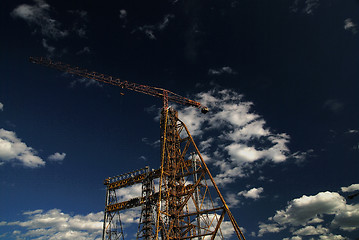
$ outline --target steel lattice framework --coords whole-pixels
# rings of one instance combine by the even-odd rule
[[[191,135],[186,126],[178,117],[177,111],[167,106],[169,101],[200,108],[204,114],[208,112],[208,108],[195,101],[186,98],[164,89],[128,82],[106,75],[88,71],[59,62],[55,62],[45,58],[38,58],[30,57],[31,62],[60,70],[75,75],[114,85],[131,90],[162,98],[163,104],[160,123],[161,131],[161,165],[160,169],[150,171],[149,167],[106,179],[104,183],[106,187],[106,199],[103,230],[103,240],[124,240],[125,236],[121,220],[121,211],[132,208],[141,207],[141,213],[137,235],[137,239],[153,240],[188,239],[224,239],[227,233],[220,228],[225,221],[230,222],[237,238],[241,240],[246,240],[217,186]],[[142,196],[124,201],[119,201],[118,189],[134,185],[135,184],[142,184]],[[157,189],[154,183],[155,178],[159,181]]]

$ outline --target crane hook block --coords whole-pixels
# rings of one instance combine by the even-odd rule
[[[209,111],[208,107],[202,107],[201,110],[202,113],[205,114],[209,112]]]

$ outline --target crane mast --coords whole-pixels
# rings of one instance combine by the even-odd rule
[[[212,239],[227,239],[226,233],[221,230],[221,224],[226,221],[232,225],[234,233],[239,240],[246,240],[216,184],[187,127],[179,118],[176,110],[168,107],[169,101],[201,109],[201,113],[208,113],[208,108],[196,101],[181,96],[165,89],[124,81],[111,76],[90,71],[40,57],[29,57],[32,63],[39,64],[78,76],[117,86],[126,89],[157,97],[163,99],[163,107],[160,120],[161,136],[160,135],[161,148],[160,169],[150,171],[149,167],[106,179],[104,183],[106,187],[106,199],[102,240],[111,240],[124,239],[120,212],[131,208],[142,207],[138,230],[137,239],[149,240]],[[134,185],[135,184],[142,184],[142,196],[125,201],[120,201],[117,195],[119,189]],[[158,189],[153,185],[156,178],[159,182]],[[208,186],[214,186],[214,191],[210,190]],[[212,200],[217,199],[218,203]]]

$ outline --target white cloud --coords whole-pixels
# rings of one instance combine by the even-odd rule
[[[290,238],[283,238],[283,240],[302,240],[302,237],[298,236],[294,236]]]
[[[0,102],[0,111],[4,111],[3,110],[4,105]]]
[[[318,239],[323,240],[345,240],[349,239],[340,235],[335,235],[331,233],[331,234],[320,236],[320,238]]]
[[[358,230],[359,228],[359,204],[353,205],[351,205],[347,204],[344,209],[340,209],[336,215],[332,223],[333,226],[336,226],[345,231],[351,231]]]
[[[257,188],[253,188],[247,191],[242,191],[238,193],[238,196],[243,196],[247,198],[258,199],[260,198],[260,194],[263,192],[263,188],[261,187]]]
[[[276,211],[275,215],[269,218],[269,223],[260,223],[258,235],[263,235],[264,233],[277,232],[289,227],[293,235],[293,237],[298,236],[318,235],[317,239],[347,239],[340,235],[334,235],[331,231],[339,228],[344,231],[350,231],[359,230],[359,204],[353,205],[347,204],[344,197],[335,192],[330,192],[321,192],[315,195],[309,196],[304,195],[289,202],[285,209]],[[321,225],[314,226],[319,223],[321,223]],[[326,226],[330,226],[330,228],[324,227]]]
[[[231,74],[236,74],[238,73],[231,68],[232,67],[225,66],[224,67],[217,69],[209,69],[208,72],[209,75],[214,75]]]
[[[238,197],[239,196],[233,193],[227,193],[225,198],[226,202],[229,206],[231,208],[235,207],[239,205],[240,201]]]
[[[310,226],[306,226],[303,228],[297,230],[292,233],[295,235],[303,236],[316,235],[321,235],[325,234],[329,232],[329,229],[325,228],[320,225],[316,226],[318,227]]]
[[[49,156],[48,155],[48,159],[52,161],[57,161],[59,162],[63,161],[66,156],[66,153],[59,153],[57,152],[53,154]]]
[[[220,225],[220,229],[217,234],[215,240],[224,239],[230,239],[235,233],[232,223],[229,221],[224,220]],[[207,215],[201,219],[201,227],[206,228],[207,228],[211,231],[215,231],[214,230],[220,217],[220,215],[218,214],[209,214]],[[211,239],[210,235],[203,238],[203,239],[207,240]],[[245,229],[242,227],[240,227],[241,231],[245,233]]]
[[[15,18],[20,18],[26,21],[30,26],[34,26],[36,30],[39,29],[42,35],[53,39],[57,39],[62,38],[68,35],[68,31],[60,29],[61,25],[58,21],[50,17],[49,13],[51,8],[49,4],[48,4],[43,0],[34,0],[35,4],[34,5],[22,4],[16,7],[10,14]]]
[[[7,163],[19,163],[23,166],[33,168],[40,167],[45,165],[45,161],[43,161],[40,157],[36,156],[37,152],[33,148],[29,147],[17,137],[15,132],[9,131],[0,128],[0,164]]]
[[[354,34],[358,33],[357,32],[357,25],[355,24],[354,23],[351,18],[347,18],[346,20],[345,18],[344,25],[344,29],[348,31],[350,31]]]
[[[202,115],[199,110],[192,107],[186,107],[179,110],[179,117],[187,126],[192,136],[205,139],[200,145],[202,153],[208,157],[214,165],[220,168],[219,174],[215,177],[218,185],[232,182],[237,178],[246,176],[244,168],[252,166],[256,161],[263,161],[277,163],[286,161],[291,155],[288,145],[290,138],[286,133],[275,133],[266,125],[266,121],[258,114],[253,111],[254,103],[243,100],[243,96],[232,90],[226,89],[222,90],[215,89],[197,94],[196,100],[211,109],[206,115]],[[207,135],[216,135],[216,138],[208,138]],[[296,156],[306,157],[297,151]]]
[[[264,233],[277,233],[286,228],[275,223],[268,224],[262,223],[259,224],[259,229],[258,236],[261,237],[262,237]]]
[[[346,132],[350,134],[355,134],[359,133],[359,131],[355,129],[350,129]]]
[[[24,221],[6,222],[6,226],[20,227],[23,229],[16,229],[11,233],[21,238],[61,240],[74,239],[86,240],[101,239],[103,223],[103,212],[93,213],[85,215],[72,215],[64,213],[58,209],[53,209],[45,212],[41,209],[33,211],[22,213],[27,219]]]
[[[347,187],[342,187],[341,190],[343,192],[351,192],[359,190],[359,184],[353,184]]]
[[[273,218],[274,221],[280,224],[289,224],[295,226],[303,225],[301,226],[307,225],[307,222],[323,214],[334,214],[341,209],[343,209],[346,205],[345,199],[337,193],[333,192],[321,192],[316,195],[312,196],[308,196],[304,195],[300,198],[295,199],[291,201],[285,210],[281,210],[276,213]]]
[[[130,199],[140,197],[142,196],[142,185],[140,184],[137,184],[123,188],[118,189],[116,192],[118,199],[119,202],[130,200]]]

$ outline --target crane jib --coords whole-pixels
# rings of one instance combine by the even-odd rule
[[[66,63],[52,61],[51,59],[40,57],[30,57],[29,60],[33,63],[42,65],[62,71],[74,75],[94,80],[108,84],[114,85],[122,88],[138,92],[157,97],[162,98],[164,102],[164,107],[167,107],[168,102],[173,102],[188,106],[192,106],[198,108],[200,108],[202,113],[206,113],[209,111],[207,107],[203,106],[198,102],[181,96],[165,89],[144,85],[139,84],[127,81],[123,81],[118,78],[115,78],[111,76],[94,72],[90,72],[86,69],[82,69],[78,67],[73,67]]]

